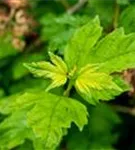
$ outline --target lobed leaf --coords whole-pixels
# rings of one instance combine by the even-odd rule
[[[126,35],[125,36],[123,28],[119,28],[121,29],[117,29],[99,41],[99,42],[91,52],[89,55],[89,63],[100,63],[101,66],[99,70],[101,71],[109,74],[115,72],[120,72],[128,68],[130,68],[135,67],[135,46],[135,33],[133,33]]]
[[[43,28],[41,30],[41,36],[42,40],[47,41],[48,41],[48,50],[51,51],[57,51],[61,54],[63,54],[63,49],[64,49],[66,44],[71,37],[75,30],[80,26],[88,22],[90,18],[90,16],[84,16],[86,15],[81,16],[77,15],[68,15],[67,13],[59,16],[56,16],[53,14],[48,13],[50,14],[44,15],[41,19],[41,23],[43,26]]]
[[[44,61],[35,63],[34,62],[30,64],[25,64],[25,67],[29,69],[29,71],[37,77],[39,77],[48,78],[52,80],[52,83],[48,86],[49,87],[45,90],[48,91],[53,88],[58,87],[65,84],[67,80],[67,67],[64,61],[59,57],[51,53],[49,53],[51,60],[52,63]]]
[[[15,112],[4,120],[0,125],[0,149],[4,150],[9,149],[11,149],[19,145],[23,144],[26,138],[30,138],[34,136],[32,130],[27,126],[26,117],[26,112],[24,111],[18,111],[20,112]]]
[[[74,66],[77,66],[79,68],[85,65],[88,59],[88,55],[93,47],[96,43],[101,35],[102,29],[100,25],[100,23],[98,17],[96,17],[96,18],[80,28],[76,30],[76,31],[71,39],[67,45],[65,49],[64,56],[66,64],[67,62],[68,67],[70,70],[74,68]]]
[[[62,97],[47,93],[43,92],[39,92],[38,94],[36,93],[24,93],[23,95],[19,95],[19,96],[10,100],[10,103],[8,100],[8,104],[3,102],[0,106],[1,106],[2,113],[3,111],[2,106],[4,109],[6,104],[5,114],[6,113],[11,113],[25,111],[26,113],[26,117],[27,123],[29,128],[32,128],[35,134],[36,138],[41,139],[39,140],[43,142],[43,145],[44,149],[48,149],[51,150],[55,149],[58,144],[59,144],[61,140],[63,135],[65,135],[66,131],[70,127],[72,122],[73,122],[79,127],[80,131],[86,123],[87,125],[87,111],[85,106],[79,102],[73,99]],[[15,121],[14,119],[13,124]]]
[[[103,100],[109,100],[113,98],[116,95],[120,94],[123,90],[123,89],[118,86],[113,80],[113,78],[105,73],[101,72],[98,71],[98,65],[92,65],[88,64],[79,71],[78,76],[75,82],[75,87],[76,89],[82,97],[90,103],[92,104],[96,104],[100,99]]]
[[[75,129],[77,128],[71,128],[67,137],[67,148],[70,150],[113,150],[115,149],[114,146],[117,142],[119,136],[119,132],[115,132],[114,130],[116,126],[116,125],[121,124],[121,120],[120,120],[119,116],[117,116],[116,112],[113,111],[112,108],[104,104],[101,104],[96,107],[90,108],[90,112],[91,116],[89,119],[89,121],[88,125],[84,128],[83,132],[80,132]]]

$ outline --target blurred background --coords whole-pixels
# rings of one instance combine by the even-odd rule
[[[104,36],[119,27],[124,27],[125,33],[135,32],[135,0],[0,0],[0,99],[15,94],[19,92],[36,89],[40,90],[45,88],[48,83],[44,82],[43,80],[34,78],[29,74],[28,70],[24,68],[22,64],[25,62],[30,62],[44,60],[48,60],[48,50],[63,57],[63,51],[66,44],[76,29],[86,23],[97,15],[99,16],[102,25],[104,29]],[[90,145],[90,150],[110,150],[114,149],[123,150],[135,150],[135,68],[130,68],[121,73],[121,75],[131,86],[131,90],[121,94],[112,101],[108,103],[102,103],[96,107],[90,106],[89,110],[91,118],[88,128],[87,126],[81,134],[73,125],[72,130],[69,130],[69,134],[63,140],[61,144],[64,150],[88,150],[86,146]],[[22,144],[18,145],[14,143],[11,149],[16,150],[33,150],[31,141],[27,140]],[[0,133],[0,145],[6,144],[8,135],[4,135],[1,137],[2,133]],[[3,117],[0,117],[0,121],[3,122]],[[67,145],[67,149],[65,149],[65,144]]]

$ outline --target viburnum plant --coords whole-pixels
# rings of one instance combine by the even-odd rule
[[[71,128],[71,124],[74,123],[82,133],[83,128],[88,125],[88,119],[91,117],[87,109],[90,104],[95,105],[99,103],[99,100],[104,101],[108,101],[123,92],[129,89],[129,87],[118,73],[120,73],[126,69],[135,67],[135,33],[125,35],[123,28],[116,29],[104,37],[102,35],[102,29],[98,16],[94,19],[89,21],[88,23],[77,29],[67,44],[64,51],[64,58],[49,52],[50,61],[45,61],[29,63],[25,63],[24,65],[35,77],[39,77],[47,81],[46,88],[42,90],[35,90],[13,95],[0,101],[0,112],[8,116],[0,125],[0,131],[3,140],[0,140],[0,149],[10,149],[23,143],[25,139],[33,140],[34,150],[55,150],[60,144],[63,137],[68,133],[68,129]]]

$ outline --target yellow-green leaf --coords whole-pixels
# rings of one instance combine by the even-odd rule
[[[114,82],[112,77],[104,73],[100,72],[98,72],[98,65],[93,65],[89,64],[82,68],[81,68],[78,74],[78,76],[75,82],[75,87],[76,89],[84,99],[88,101],[89,103],[94,104],[100,99],[104,100],[108,100],[112,98],[113,96],[118,95],[121,91],[122,93],[122,89]]]
[[[51,60],[52,63],[44,61],[40,62],[35,62],[34,64],[34,62],[30,64],[25,64],[25,67],[28,68],[31,73],[35,75],[33,76],[39,77],[48,78],[52,80],[52,82],[46,90],[47,91],[53,88],[58,87],[65,84],[67,80],[67,67],[64,61],[59,57],[51,53],[49,53]]]

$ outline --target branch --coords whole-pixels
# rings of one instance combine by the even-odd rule
[[[68,15],[69,14],[73,14],[74,13],[83,7],[84,5],[88,0],[78,0],[78,3],[77,3],[73,6],[67,10]]]
[[[117,111],[122,113],[126,113],[130,115],[135,116],[135,107],[131,108],[124,106],[116,105],[112,105],[112,109],[113,108]]]

